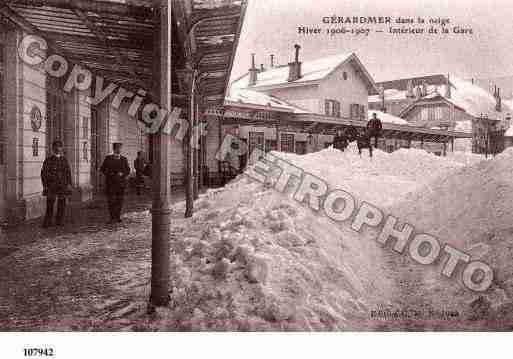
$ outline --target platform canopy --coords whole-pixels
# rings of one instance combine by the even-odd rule
[[[152,88],[155,33],[159,27],[159,10],[162,0],[2,0],[0,4],[0,14],[16,24],[26,32],[39,35],[48,41],[51,51],[63,55],[68,61],[82,64],[94,73],[127,88]],[[201,92],[207,102],[220,104],[223,102],[240,33],[246,6],[245,0],[171,0],[173,19],[173,67],[192,66],[197,68],[201,83]],[[179,92],[178,87],[173,87],[173,93]]]

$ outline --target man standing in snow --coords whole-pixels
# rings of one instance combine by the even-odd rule
[[[374,137],[374,147],[377,148],[378,144],[378,138],[381,137],[382,125],[381,121],[377,116],[376,112],[373,112],[373,114],[372,118],[368,121],[367,126],[367,133],[370,137]]]
[[[43,188],[43,195],[47,197],[46,209],[46,213],[43,225],[44,228],[51,226],[53,217],[55,203],[57,199],[57,211],[55,221],[56,226],[62,226],[64,218],[66,202],[66,196],[71,194],[71,173],[69,164],[63,154],[63,143],[60,141],[54,141],[52,145],[52,155],[44,160],[41,172],[41,177]]]
[[[117,223],[121,222],[121,213],[128,174],[130,174],[130,169],[127,158],[120,154],[122,145],[121,143],[113,143],[113,154],[106,157],[102,165],[100,170],[105,176],[105,187],[110,217],[110,223]]]
[[[342,130],[343,129],[338,129],[333,141],[333,147],[343,152],[347,147],[348,145],[347,137],[344,134]]]

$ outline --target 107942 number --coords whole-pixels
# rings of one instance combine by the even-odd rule
[[[53,348],[25,348],[23,349],[24,353],[24,357],[52,357],[54,356],[54,352]]]

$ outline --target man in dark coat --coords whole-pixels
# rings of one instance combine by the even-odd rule
[[[43,225],[44,228],[51,226],[53,218],[55,201],[57,200],[57,211],[55,220],[55,224],[59,226],[63,225],[66,203],[66,196],[71,194],[71,173],[69,164],[63,154],[63,145],[61,141],[54,141],[52,144],[52,154],[44,160],[41,172],[41,177],[43,188],[43,195],[47,197],[46,209],[46,213]]]
[[[343,152],[346,148],[347,148],[348,144],[347,138],[341,129],[338,129],[333,141],[333,147]]]
[[[144,186],[144,175],[146,167],[146,162],[144,158],[142,150],[137,153],[137,157],[134,161],[134,167],[136,174],[136,187],[137,195],[141,195],[141,190]]]
[[[106,157],[102,165],[100,170],[105,176],[105,189],[108,202],[108,207],[110,215],[110,223],[116,223],[121,222],[121,211],[123,203],[125,189],[127,182],[127,178],[130,173],[130,169],[127,158],[120,154],[122,145],[121,143],[113,143],[113,154]]]
[[[359,135],[359,132],[357,128],[352,125],[350,125],[346,130],[345,134],[348,140],[348,142],[352,142],[358,139]]]
[[[381,121],[377,116],[376,112],[373,112],[373,114],[372,118],[368,121],[367,126],[367,135],[371,137],[374,137],[374,147],[377,148],[378,144],[378,138],[381,137],[382,125]]]

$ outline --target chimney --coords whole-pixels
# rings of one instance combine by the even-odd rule
[[[450,100],[452,95],[451,90],[450,76],[448,73],[447,75],[446,92],[446,97]]]
[[[385,90],[383,85],[382,85],[378,87],[379,93],[379,94],[381,102],[381,110],[382,112],[386,112],[385,95]]]
[[[428,91],[427,83],[424,79],[424,81],[422,81],[422,96],[426,96]]]
[[[271,54],[270,57],[270,67],[273,68],[274,68],[274,54]]]
[[[502,102],[500,94],[500,88],[497,88],[496,103],[496,110],[497,112],[501,112],[502,110]]]
[[[415,97],[413,82],[411,79],[409,80],[408,80],[406,88],[406,97],[410,99]]]
[[[256,84],[257,80],[257,76],[258,70],[255,66],[255,55],[253,52],[252,57],[252,65],[250,69],[249,70],[249,81],[248,85],[251,86],[257,85]]]
[[[291,82],[298,80],[301,76],[301,62],[299,62],[299,55],[300,45],[296,44],[295,46],[294,44],[295,50],[295,61],[288,64],[289,66],[289,74],[288,81]]]
[[[415,86],[415,97],[416,99],[420,99],[423,95],[422,94],[422,87],[420,85],[416,85],[418,86]]]

